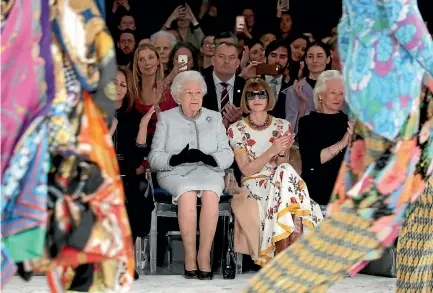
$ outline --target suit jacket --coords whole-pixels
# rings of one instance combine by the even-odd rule
[[[189,119],[184,115],[179,107],[167,111],[159,113],[157,126],[152,143],[151,151],[149,155],[149,162],[152,169],[158,171],[157,176],[158,180],[168,176],[183,176],[197,169],[205,173],[213,172],[217,174],[224,174],[224,170],[230,167],[234,159],[233,151],[230,147],[220,113],[203,108],[195,119]],[[212,167],[201,163],[183,164],[175,167],[169,166],[169,161],[172,155],[180,153],[184,149],[187,144],[189,144],[190,149],[198,149],[205,153],[213,156],[218,165],[217,167]]]
[[[211,73],[204,76],[205,81],[207,86],[207,93],[203,99],[203,107],[218,112],[219,108],[217,95],[216,88],[214,82],[212,71]],[[233,93],[233,104],[237,107],[239,107],[243,90],[245,85],[245,80],[237,75],[235,78]]]
[[[273,109],[270,113],[273,116],[277,118],[285,119],[286,117],[285,103],[286,99],[286,90],[289,86],[288,83],[287,83],[283,80],[280,91],[279,92],[277,101]]]
[[[348,0],[343,0],[343,15],[338,26],[338,45],[340,57],[343,65],[343,74],[347,94],[346,99],[352,112],[358,119],[375,133],[390,140],[394,140],[400,132],[420,94],[422,77],[425,71],[433,76],[433,42],[426,28],[417,6],[417,0],[366,0],[362,1]]]

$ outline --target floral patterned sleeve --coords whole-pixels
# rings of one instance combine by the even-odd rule
[[[242,135],[240,131],[236,125],[240,122],[233,124],[229,127],[227,132],[228,134],[230,145],[233,150],[235,155],[246,151],[246,147],[244,141],[243,143]]]

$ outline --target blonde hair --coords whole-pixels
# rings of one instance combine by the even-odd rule
[[[249,114],[250,112],[246,98],[246,92],[252,88],[259,89],[259,88],[266,91],[268,95],[268,105],[266,111],[270,111],[274,108],[275,104],[275,98],[273,93],[270,87],[267,83],[267,82],[260,78],[254,78],[248,80],[243,90],[241,100],[240,107],[243,112],[244,113]]]
[[[132,74],[130,70],[127,67],[123,66],[118,66],[117,70],[118,72],[122,72],[125,76],[126,81],[127,85],[127,90],[126,97],[128,102],[126,111],[130,111],[133,105],[134,101],[132,86]]]
[[[159,62],[156,73],[154,85],[152,86],[156,87],[156,81],[164,81],[164,70],[162,62],[161,62],[159,54],[154,46],[150,44],[140,44],[134,54],[133,66],[132,79],[132,93],[135,99],[140,99],[141,95],[142,86],[142,81],[141,74],[138,64],[139,53],[145,49],[149,49],[154,52]]]

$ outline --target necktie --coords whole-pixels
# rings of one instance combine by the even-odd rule
[[[270,83],[271,88],[274,95],[275,101],[278,99],[278,94],[277,87],[278,83],[277,78],[276,80],[275,78],[271,80]]]
[[[223,88],[221,94],[221,111],[220,111],[224,120],[226,112],[225,106],[226,107],[229,101],[228,84],[223,82],[221,83],[220,83]]]

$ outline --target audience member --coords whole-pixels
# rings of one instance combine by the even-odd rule
[[[220,19],[218,15],[218,9],[216,3],[212,2],[213,3],[203,4],[201,5],[199,17],[200,18],[200,22],[202,29],[206,36],[207,35],[215,35],[220,32],[219,29],[219,25]]]
[[[274,117],[279,118],[285,119],[285,101],[286,97],[284,92],[288,86],[284,78],[283,74],[287,69],[289,55],[289,51],[290,51],[286,42],[280,40],[271,42],[266,49],[265,55],[267,64],[277,65],[279,69],[277,75],[273,76],[269,75],[265,75],[264,78],[270,87],[272,91],[273,95],[276,99],[276,105],[271,112]]]
[[[268,33],[270,32],[263,34],[262,35],[260,38],[260,41],[263,43],[265,50],[266,48],[271,42],[276,40],[276,36],[272,33]]]
[[[136,25],[134,17],[131,12],[128,11],[121,16],[120,17],[118,28],[123,31],[123,30],[128,29],[132,30],[136,30]]]
[[[280,36],[282,39],[286,39],[288,38],[292,28],[292,16],[288,11],[284,11],[281,16],[279,28],[280,30]]]
[[[116,152],[125,192],[127,212],[131,229],[133,242],[134,244],[137,237],[144,237],[149,233],[150,227],[151,213],[154,207],[152,202],[146,201],[145,196],[138,196],[140,192],[139,182],[142,171],[140,166],[143,158],[148,152],[147,143],[147,128],[150,118],[154,112],[154,107],[144,116],[135,109],[134,104],[134,99],[131,88],[132,76],[131,72],[125,67],[119,67],[115,77],[116,91],[115,117],[110,130]],[[135,271],[135,278],[138,279],[138,275]]]
[[[177,106],[170,94],[168,88],[164,89],[164,77],[161,59],[154,46],[147,44],[143,44],[138,47],[134,55],[132,88],[135,99],[135,106],[143,115],[149,112],[154,106],[157,113],[173,108]],[[155,129],[157,120],[157,114],[152,115],[148,124],[148,144],[151,143]]]
[[[308,37],[303,34],[295,35],[289,42],[290,48],[290,56],[288,64],[288,86],[292,86],[295,80],[301,80],[303,73],[305,64],[304,59],[306,50],[310,44]]]
[[[248,44],[247,48],[248,46],[249,55],[248,53],[249,58],[249,62],[256,62],[263,63],[266,61],[265,54],[265,47],[263,43],[259,40],[253,40]]]
[[[264,266],[277,254],[285,249],[299,237],[305,228],[314,228],[323,218],[319,207],[314,201],[310,200],[307,187],[303,181],[290,164],[286,163],[287,153],[295,140],[290,125],[286,120],[273,117],[267,113],[275,106],[275,100],[272,91],[269,86],[264,80],[256,78],[248,81],[242,93],[241,109],[249,116],[229,126],[228,133],[230,143],[235,155],[235,160],[243,175],[242,185],[249,190],[249,196],[257,201],[259,208],[260,227],[260,247],[259,256],[255,263]]]
[[[205,76],[208,91],[206,97],[203,102],[203,107],[216,111],[221,112],[223,119],[223,124],[227,127],[232,123],[238,121],[242,116],[242,112],[239,107],[241,95],[245,83],[244,79],[236,75],[236,71],[240,63],[235,45],[232,43],[219,43],[215,49],[215,56],[212,57],[213,70],[212,74]]]
[[[327,69],[327,65],[331,62],[330,52],[327,46],[321,42],[316,42],[309,46],[306,51],[305,62],[307,66],[304,70],[309,74],[299,82],[295,82],[293,86],[289,87],[286,92],[286,120],[289,121],[292,126],[295,134],[297,131],[297,123],[300,117],[306,115],[315,110],[313,98],[313,90],[319,75]]]
[[[176,29],[180,37],[180,40],[186,41],[190,43],[199,51],[201,43],[204,36],[202,29],[201,31],[200,25],[190,8],[188,4],[186,4],[177,7],[169,17],[164,25],[163,30],[170,30],[174,28]],[[174,27],[173,22],[176,21],[176,25]]]
[[[165,86],[170,86],[172,82],[179,72],[187,70],[192,70],[199,71],[198,62],[198,54],[196,50],[190,43],[181,41],[177,43],[171,51],[169,59],[168,67],[169,75],[165,78],[164,83]],[[179,55],[183,55],[187,56],[187,63],[179,63]]]
[[[133,30],[129,29],[124,29],[126,30],[119,31],[119,36],[117,44],[118,51],[117,58],[117,63],[120,65],[129,67],[131,62],[132,61],[134,52],[136,45],[136,40],[135,33]]]
[[[203,39],[200,50],[201,55],[200,62],[200,69],[203,73],[203,70],[211,66],[212,66],[211,59],[214,55],[215,49],[214,36],[212,35],[208,35]]]
[[[352,131],[352,123],[348,122],[348,116],[341,111],[344,100],[344,88],[341,74],[335,70],[329,70],[320,74],[315,87],[313,98],[316,111],[312,111],[309,115],[302,117],[299,121],[299,145],[302,161],[302,177],[307,184],[310,196],[314,200],[321,206],[323,212],[326,212],[326,206],[330,199],[334,184],[344,156],[344,151],[348,144]]]
[[[174,80],[171,89],[172,95],[180,106],[160,114],[149,158],[151,168],[157,171],[157,179],[161,187],[168,191],[173,197],[173,203],[178,204],[178,218],[185,254],[185,277],[206,280],[211,280],[213,276],[210,263],[210,254],[218,219],[218,202],[224,188],[224,170],[233,163],[233,153],[230,148],[221,116],[218,112],[202,108],[203,97],[206,93],[206,85],[201,75],[196,71],[186,71],[178,74]],[[199,225],[200,233],[199,249],[197,255],[196,248],[197,208],[197,197],[201,198],[201,208]]]
[[[242,11],[242,15],[244,16],[245,22],[245,29],[243,33],[248,39],[251,39],[255,36],[257,36],[257,26],[255,20],[254,12],[251,8],[247,8]]]
[[[230,43],[235,45],[237,49],[238,41],[238,39],[233,33],[229,32],[223,32],[216,35],[215,34],[214,41],[214,49],[218,44],[223,43]],[[212,65],[202,70],[202,72],[203,76],[207,76],[213,72],[213,65]]]
[[[161,61],[164,69],[166,71],[169,60],[169,56],[172,49],[175,45],[176,45],[177,41],[174,35],[169,33],[165,31],[159,31],[151,35],[150,41],[151,39],[151,44],[155,47],[161,59]]]

